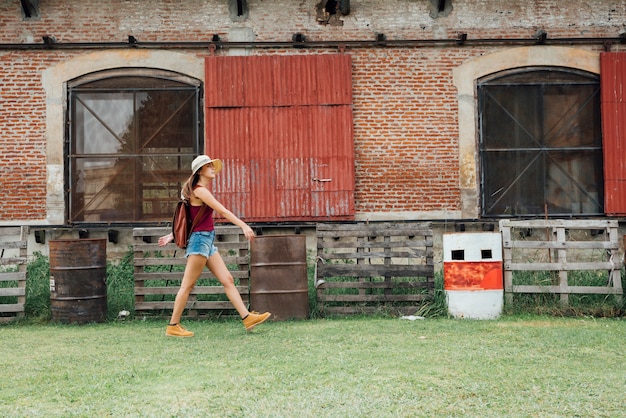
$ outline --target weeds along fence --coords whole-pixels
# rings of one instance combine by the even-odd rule
[[[28,227],[14,227],[0,228],[0,322],[8,322],[24,315],[25,308],[27,269],[27,247]]]
[[[618,222],[613,220],[501,220],[500,225],[503,245],[504,283],[506,302],[512,303],[516,294],[557,294],[561,305],[568,305],[571,294],[615,295],[616,303],[622,303],[623,290],[621,280],[621,272],[623,262],[619,254]]]
[[[317,257],[315,282],[318,310],[323,314],[345,314],[386,312],[409,314],[417,312],[425,300],[432,300],[434,289],[433,234],[430,223],[383,223],[327,224],[319,223],[316,228],[317,242]]]
[[[139,314],[161,316],[173,309],[175,296],[180,286],[186,261],[185,252],[172,243],[160,248],[157,238],[170,232],[171,228],[162,227],[158,228],[133,228],[133,250],[135,311]],[[235,281],[237,288],[245,304],[249,302],[249,244],[239,227],[231,226],[216,226],[216,245]],[[234,310],[225,293],[222,285],[208,269],[204,269],[200,278],[190,294],[185,313],[185,317],[201,317],[210,314],[233,314]]]

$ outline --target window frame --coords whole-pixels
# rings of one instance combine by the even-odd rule
[[[575,68],[539,65],[519,68],[506,69],[477,79],[476,90],[478,126],[477,139],[477,152],[480,180],[479,188],[480,216],[484,218],[519,217],[528,217],[597,216],[604,215],[603,179],[603,152],[600,105],[600,78],[598,74]],[[561,88],[566,85],[571,86],[580,85],[596,87],[591,96],[594,101],[591,117],[595,128],[593,141],[597,145],[575,145],[570,142],[560,147],[556,147],[543,143],[538,143],[533,147],[524,146],[505,149],[499,148],[498,151],[523,153],[534,152],[544,161],[539,164],[544,171],[536,174],[543,179],[543,196],[535,196],[536,200],[542,198],[544,210],[536,213],[523,211],[512,213],[493,212],[486,206],[494,202],[487,202],[492,190],[487,190],[487,177],[488,168],[487,153],[495,151],[486,145],[486,127],[483,112],[488,88],[498,86],[540,88],[541,94],[535,98],[543,105],[545,101],[546,86]],[[595,199],[590,191],[581,187],[572,172],[563,172],[573,185],[578,187],[580,193],[587,194],[596,205],[596,210],[586,211],[582,209],[583,203],[579,202],[581,206],[580,212],[558,212],[548,209],[547,188],[551,184],[547,170],[551,166],[545,162],[558,153],[594,152],[595,162],[588,162],[597,180],[593,183],[597,186]],[[578,80],[553,81],[549,79],[553,75],[569,77],[574,77]],[[515,172],[515,180],[507,190],[513,188],[523,173]],[[541,140],[546,140],[543,129],[547,126],[543,125],[537,128],[541,131]],[[544,124],[546,122],[540,118],[532,122]],[[510,115],[515,121],[520,114]],[[515,77],[527,80],[515,82]],[[553,167],[561,168],[556,160]],[[576,105],[578,111],[585,103]],[[566,202],[571,206],[574,201],[571,199]],[[538,78],[533,80],[533,72]],[[542,107],[540,111],[546,110]]]
[[[152,68],[130,67],[107,69],[84,74],[66,82],[67,107],[65,113],[64,169],[65,223],[71,225],[82,225],[86,226],[107,224],[122,225],[156,225],[171,221],[171,214],[180,194],[180,187],[189,174],[186,168],[193,158],[199,154],[203,153],[204,146],[203,111],[203,81],[174,71]],[[73,219],[73,209],[74,199],[78,199],[74,193],[73,187],[72,168],[76,159],[82,156],[72,154],[72,145],[76,139],[74,135],[74,128],[75,94],[83,92],[109,92],[113,93],[144,92],[149,89],[127,85],[119,87],[90,89],[82,87],[90,83],[121,77],[133,77],[159,79],[170,81],[187,86],[182,88],[172,87],[156,88],[151,90],[161,90],[165,91],[186,90],[190,91],[193,96],[193,110],[191,131],[194,138],[190,142],[193,149],[190,153],[180,153],[130,154],[126,157],[136,160],[151,156],[164,157],[162,156],[175,157],[184,162],[177,171],[176,187],[171,187],[166,204],[169,208],[161,211],[163,218],[142,220],[145,209],[143,196],[139,197],[135,196],[133,206],[138,208],[130,218],[123,219],[89,220]],[[114,158],[116,156],[104,154],[104,157]],[[93,154],[93,158],[100,158],[100,154]]]

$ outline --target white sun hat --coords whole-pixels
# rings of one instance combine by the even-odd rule
[[[219,173],[224,165],[220,159],[212,159],[206,155],[201,155],[197,157],[192,161],[191,168],[192,174],[196,174],[198,170],[200,170],[205,164],[213,163],[215,171],[215,174]]]

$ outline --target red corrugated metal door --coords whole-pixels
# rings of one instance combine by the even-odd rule
[[[214,56],[206,58],[205,98],[206,108],[206,153],[224,160],[224,172],[218,176],[215,185],[216,197],[235,213],[248,221],[345,220],[354,218],[354,160],[352,108],[351,60],[349,55],[341,54],[318,55],[233,57]]]
[[[605,212],[609,215],[626,215],[626,52],[618,53],[600,53],[601,67],[601,98],[605,187]]]

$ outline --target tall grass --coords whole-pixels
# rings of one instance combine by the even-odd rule
[[[25,312],[26,316],[34,320],[47,321],[50,317],[50,270],[49,259],[40,252],[35,252],[32,259],[27,266],[26,298],[25,305]]]
[[[512,314],[524,313],[545,314],[561,316],[578,316],[617,317],[623,315],[626,309],[626,299],[619,302],[615,295],[599,294],[569,294],[567,307],[562,305],[558,294],[546,293],[533,293],[529,294],[513,294],[513,303],[505,306],[505,313]],[[515,271],[513,275],[513,285],[531,285],[546,286],[558,284],[558,272],[544,271]],[[568,271],[568,285],[573,286],[606,286],[609,280],[608,271]],[[624,270],[621,275],[624,277]]]
[[[549,294],[529,294],[525,295],[515,294],[514,303],[505,305],[505,314],[520,314],[527,313],[566,316],[618,317],[624,315],[626,302],[618,304],[613,295],[570,295],[570,305],[565,307],[560,304],[557,296]],[[119,312],[125,310],[134,313],[133,251],[130,247],[123,258],[115,263],[108,262],[106,272],[108,310],[107,315],[109,321],[117,318]],[[27,318],[37,321],[47,321],[50,317],[50,299],[49,282],[50,272],[48,258],[37,252],[33,256],[28,265],[28,277],[26,289],[26,302],[25,309]],[[446,298],[443,288],[443,273],[439,270],[435,275],[435,285],[433,297],[421,305],[416,315],[433,318],[447,316]],[[308,270],[309,296],[309,307],[312,318],[318,318],[322,315],[317,305],[316,290],[314,286],[314,264],[310,262]],[[586,272],[571,276],[577,285],[598,285],[606,282],[607,278],[600,272]],[[547,273],[538,275],[533,273],[528,273],[524,276],[515,274],[514,284],[544,284],[554,279]],[[154,268],[164,268],[162,265]],[[211,281],[212,286],[217,284]]]
[[[119,312],[123,311],[134,312],[134,303],[133,252],[131,247],[128,251],[118,263],[114,263],[108,262],[106,272],[107,296],[107,318],[112,319],[117,318]]]

